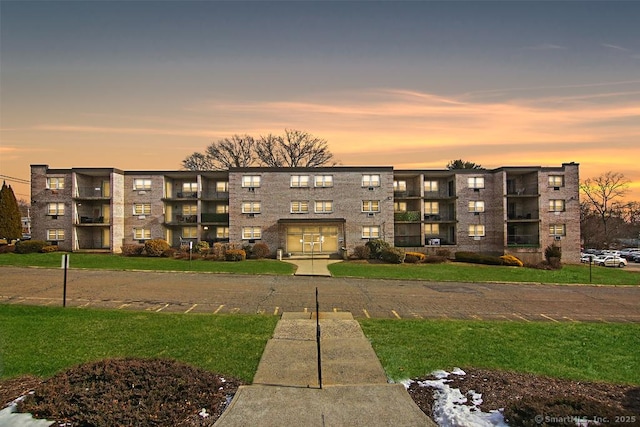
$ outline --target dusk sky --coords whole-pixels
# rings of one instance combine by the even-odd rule
[[[580,163],[581,180],[609,171],[622,172],[632,183],[630,199],[640,201],[640,1],[506,1],[321,2],[107,1],[0,1],[0,7],[0,178],[30,178],[30,164],[47,164],[54,168],[114,167],[126,170],[177,170],[185,157],[216,140],[236,134],[282,134],[285,128],[304,130],[326,140],[340,165],[393,166],[398,169],[443,169],[450,160],[462,158],[489,168],[504,166],[557,166],[572,161]],[[29,200],[29,186],[7,179],[20,199]]]

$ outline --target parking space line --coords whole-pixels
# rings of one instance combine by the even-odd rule
[[[224,304],[221,304],[213,313],[213,314],[217,314],[224,306]]]
[[[518,318],[527,322],[530,322],[530,320],[523,317],[516,313],[512,313],[513,315],[514,316]]]
[[[480,316],[474,315],[469,316],[477,320],[483,320]]]
[[[240,308],[233,308],[231,311],[231,313],[235,314],[239,312],[240,310]]]
[[[413,312],[411,313],[413,317],[419,319],[423,319],[423,317],[419,314]]]
[[[90,302],[88,302],[84,304],[79,306],[79,308],[83,308],[88,306],[92,303]]]
[[[544,317],[545,318],[554,322],[559,323],[559,321],[550,317],[546,315],[541,313],[540,316]]]
[[[274,313],[272,314],[276,315],[278,314],[279,308],[280,307],[275,307]]]
[[[563,319],[565,319],[572,322],[577,322],[577,321],[571,318],[564,316],[563,315]]]
[[[198,304],[193,304],[190,308],[185,311],[185,315],[186,314],[192,311]]]
[[[165,305],[155,310],[157,312],[159,312],[166,308],[171,304],[167,303]]]
[[[401,319],[401,317],[395,310],[391,310],[391,311],[394,315],[396,318]]]
[[[367,310],[365,309],[362,310],[365,315],[367,318],[371,318],[371,317]]]
[[[123,304],[118,307],[118,309],[122,309],[131,305],[131,303],[125,303]]]

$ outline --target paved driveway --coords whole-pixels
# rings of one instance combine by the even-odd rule
[[[191,313],[258,313],[268,315],[315,310],[315,287],[319,289],[320,311],[350,311],[355,318],[423,318],[566,322],[577,321],[610,322],[640,322],[640,286],[560,286],[554,285],[465,283],[356,279],[304,276],[259,276],[193,273],[82,270],[69,269],[66,306]],[[61,306],[63,293],[63,271],[57,269],[0,267],[0,303]]]

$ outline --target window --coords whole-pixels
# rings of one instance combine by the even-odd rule
[[[362,205],[362,212],[380,212],[379,200],[363,200]]]
[[[424,184],[424,191],[427,192],[437,192],[438,190],[438,181],[425,181]]]
[[[380,227],[378,226],[363,226],[362,229],[362,238],[371,239],[375,239],[380,237]]]
[[[242,230],[242,239],[260,239],[261,237],[261,227],[243,227]]]
[[[307,201],[292,201],[291,204],[291,213],[308,213],[309,211],[309,202]]]
[[[564,176],[562,175],[550,175],[548,181],[549,187],[563,187],[564,185]]]
[[[217,204],[215,210],[217,214],[228,214],[229,212],[229,205],[227,204]]]
[[[46,183],[46,188],[54,190],[63,189],[65,188],[64,181],[64,177],[48,177]]]
[[[424,203],[425,213],[425,214],[430,215],[438,215],[439,213],[439,202],[433,201],[428,201]]]
[[[315,212],[318,213],[329,213],[333,212],[333,202],[329,200],[324,200],[326,201],[316,201],[315,204]]]
[[[549,201],[549,211],[552,212],[561,212],[565,211],[565,200],[561,199],[553,199]]]
[[[393,187],[394,185],[394,192],[406,192],[407,190],[407,188],[406,181],[402,180],[403,181],[398,181],[394,180]]]
[[[151,204],[149,203],[135,203],[133,207],[133,214],[138,216],[145,215],[149,215],[151,212]]]
[[[144,240],[149,239],[151,238],[151,234],[150,229],[146,228],[134,228],[134,239],[137,240]]]
[[[373,175],[368,175],[368,174],[362,176],[362,187],[379,187],[380,185],[380,175],[377,174]]]
[[[485,236],[485,226],[480,224],[477,224],[473,225],[469,225],[469,236],[474,237],[480,237]]]
[[[310,179],[310,177],[306,175],[292,175],[291,178],[290,183],[290,187],[309,187]]]
[[[216,238],[219,239],[228,239],[229,237],[229,227],[216,227]]]
[[[246,201],[242,203],[242,213],[260,213],[261,209],[261,202],[257,201]]]
[[[425,226],[425,234],[428,235],[439,235],[439,224],[435,223],[426,223]]]
[[[182,214],[185,215],[197,215],[197,204],[186,204],[182,205]]]
[[[196,239],[197,237],[197,227],[182,227],[182,233],[181,238],[184,239]]]
[[[246,175],[242,177],[242,187],[245,188],[251,188],[260,187],[261,177],[256,175]]]
[[[182,184],[182,191],[185,192],[197,192],[198,190],[198,186],[197,182],[186,182]]]
[[[47,235],[47,240],[50,241],[61,241],[65,239],[65,233],[64,229],[49,229],[46,231]]]
[[[47,208],[47,215],[55,216],[60,215],[64,215],[65,209],[64,203],[48,203]]]
[[[135,180],[134,178],[133,189],[136,190],[147,190],[151,189],[151,179],[146,179],[136,178]]]
[[[485,188],[485,186],[484,177],[468,177],[468,188],[476,189],[480,189]]]
[[[564,224],[551,224],[549,228],[549,234],[553,236],[565,236],[566,234],[566,229]]]
[[[485,211],[485,205],[484,201],[469,201],[468,204],[468,211],[476,213],[483,212]]]
[[[219,192],[228,192],[228,182],[226,181],[218,181],[220,182],[216,182],[216,191]]]
[[[315,187],[333,187],[333,176],[331,175],[316,175],[315,178]]]
[[[407,203],[405,202],[394,202],[394,212],[406,212],[407,210]]]

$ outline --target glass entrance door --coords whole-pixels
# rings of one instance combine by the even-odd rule
[[[326,254],[333,253],[338,251],[338,227],[333,225],[321,226],[297,226],[292,225],[287,227],[287,252],[308,255],[321,253]]]
[[[303,235],[302,244],[303,254],[308,255],[318,254],[322,252],[322,244],[324,240],[323,236],[319,233],[305,233]]]

